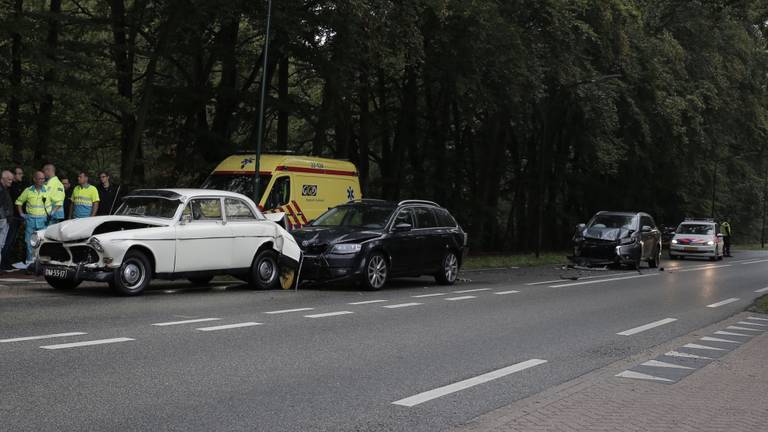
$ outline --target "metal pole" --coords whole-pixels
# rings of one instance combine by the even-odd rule
[[[257,206],[259,205],[260,183],[260,158],[263,136],[264,110],[267,86],[267,76],[268,54],[270,36],[271,18],[272,0],[268,0],[267,17],[265,37],[264,48],[264,56],[261,89],[261,96],[258,123],[258,132],[256,144],[255,159],[254,164],[255,168],[254,189],[254,200]]]
[[[718,161],[716,161],[713,173],[712,197],[711,208],[711,216],[714,220],[715,216],[715,210],[716,192],[717,170],[718,165]]]

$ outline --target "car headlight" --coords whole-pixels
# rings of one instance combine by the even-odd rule
[[[355,243],[343,243],[341,244],[337,244],[332,248],[331,253],[340,254],[351,254],[359,252],[361,249],[361,244]]]
[[[671,240],[671,244],[678,244],[678,241],[676,239],[672,239],[674,240]]]
[[[42,242],[42,237],[38,236],[37,232],[33,232],[29,239],[30,245],[34,248],[36,248],[40,246]]]
[[[99,252],[104,252],[104,249],[99,240],[95,238],[91,238],[88,242],[89,245]]]
[[[713,240],[712,242],[711,240],[707,242],[707,245],[711,246],[715,244]]]

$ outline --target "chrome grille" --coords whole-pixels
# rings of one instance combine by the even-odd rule
[[[44,243],[41,247],[39,254],[42,257],[46,257],[50,259],[55,261],[66,262],[70,260],[70,255],[66,248],[60,243]]]

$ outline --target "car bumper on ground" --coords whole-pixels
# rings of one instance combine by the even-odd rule
[[[77,265],[65,265],[49,263],[44,263],[36,260],[30,267],[33,273],[40,276],[54,277],[59,279],[102,282],[107,282],[114,280],[116,269],[103,267],[99,268],[86,266],[81,264]]]

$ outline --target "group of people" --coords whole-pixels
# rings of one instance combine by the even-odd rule
[[[24,268],[33,260],[33,249],[30,243],[32,233],[64,220],[110,214],[117,206],[121,186],[110,183],[110,174],[105,171],[100,172],[98,185],[91,184],[88,173],[80,170],[77,176],[77,185],[72,189],[70,179],[65,175],[57,175],[56,167],[50,163],[44,165],[41,171],[35,171],[32,176],[32,185],[25,184],[23,167],[16,166],[13,171],[3,170],[0,176],[0,271],[12,269],[17,238],[23,225],[26,256],[24,261],[13,266],[17,268]]]

